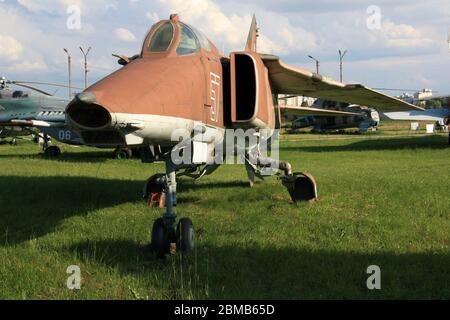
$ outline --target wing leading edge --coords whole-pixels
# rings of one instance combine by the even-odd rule
[[[327,77],[314,73],[304,69],[289,66],[280,61],[279,57],[271,55],[260,55],[263,61],[268,70],[273,93],[278,94],[293,94],[335,101],[361,105],[375,108],[380,111],[395,111],[418,110],[424,110],[414,105],[393,97],[388,96],[359,84],[344,84]]]
[[[317,108],[305,107],[285,107],[280,106],[280,111],[293,116],[348,116],[359,115],[358,113],[354,113],[334,110],[321,109]]]

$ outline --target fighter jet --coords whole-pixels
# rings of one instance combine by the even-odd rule
[[[361,132],[366,132],[370,130],[377,130],[380,120],[379,112],[373,108],[352,104],[318,99],[314,102],[313,107],[328,110],[337,110],[350,113],[352,115],[330,116],[312,116],[296,118],[292,122],[292,129],[299,129],[313,127],[313,131],[319,133],[333,131],[350,128],[357,128]]]
[[[159,205],[165,204],[165,214],[154,222],[151,234],[151,246],[160,257],[179,249],[186,254],[195,248],[195,234],[191,218],[182,218],[177,223],[176,206],[177,174],[199,179],[214,172],[224,162],[218,146],[229,146],[222,143],[238,131],[251,132],[244,141],[237,139],[231,141],[236,149],[246,151],[243,156],[250,184],[254,183],[255,176],[262,176],[274,170],[282,172],[281,181],[288,191],[293,202],[317,200],[317,187],[313,177],[306,173],[296,173],[288,162],[264,156],[260,148],[262,144],[272,145],[277,137],[277,129],[281,127],[280,114],[283,110],[290,109],[300,115],[342,115],[342,112],[304,108],[278,107],[278,94],[300,95],[396,110],[421,109],[415,106],[385,95],[358,84],[344,84],[306,70],[284,64],[277,56],[257,53],[258,30],[255,17],[252,22],[245,50],[225,56],[196,28],[180,21],[179,16],[174,13],[169,19],[156,23],[146,35],[140,54],[130,58],[121,56],[119,62],[123,67],[78,94],[66,109],[67,121],[71,128],[79,133],[84,144],[95,146],[106,146],[117,145],[142,147],[142,158],[144,162],[165,162],[166,172],[152,177],[145,184],[144,195],[150,202]]]

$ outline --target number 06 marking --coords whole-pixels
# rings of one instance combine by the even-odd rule
[[[68,131],[60,130],[58,134],[59,140],[62,141],[70,141],[71,139],[71,131]]]

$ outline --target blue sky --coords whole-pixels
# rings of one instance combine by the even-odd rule
[[[119,67],[111,54],[116,53],[131,55],[139,52],[142,42],[148,30],[157,20],[167,18],[170,13],[179,12],[181,19],[199,27],[224,52],[243,49],[252,14],[256,14],[261,31],[259,50],[280,55],[285,62],[314,70],[314,64],[306,55],[313,55],[321,61],[321,73],[339,79],[338,49],[348,49],[348,54],[345,58],[344,81],[357,82],[373,87],[404,88],[419,89],[428,87],[443,93],[449,93],[450,48],[447,39],[450,22],[450,0],[415,1],[411,0],[348,0],[344,1],[324,0],[309,1],[297,0],[249,0],[245,1],[195,0],[34,0],[0,0],[0,73],[10,79],[66,82],[66,55],[62,48],[69,48],[74,60],[74,82],[80,86],[83,82],[82,55],[78,47],[93,47],[89,57],[90,65],[90,82],[98,80]],[[68,20],[73,21],[73,5],[80,10],[80,28],[67,28]],[[67,95],[63,89],[58,94]]]

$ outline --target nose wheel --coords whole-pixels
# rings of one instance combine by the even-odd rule
[[[162,218],[160,218],[155,221],[152,229],[151,240],[151,249],[160,257],[164,257],[170,253],[170,244],[171,242],[169,229]]]
[[[177,245],[180,248],[182,253],[186,254],[194,251],[195,247],[195,233],[192,221],[188,218],[184,218],[179,221],[176,232]]]
[[[173,221],[165,221],[164,218],[159,218],[154,222],[151,237],[151,249],[156,253],[158,257],[162,258],[168,255],[173,254],[178,250],[183,254],[188,254],[194,251],[195,247],[195,234],[192,221],[188,218],[184,218],[179,221],[175,229]]]
[[[144,199],[151,199],[148,204],[152,205],[165,203],[166,210],[165,214],[154,222],[151,234],[151,248],[161,259],[167,255],[173,254],[178,250],[185,254],[192,252],[195,248],[195,234],[192,220],[188,218],[182,218],[177,222],[177,217],[174,211],[174,207],[176,207],[176,176],[175,169],[176,167],[169,159],[166,163],[166,175],[155,175],[148,180],[144,188]],[[158,201],[153,201],[155,196],[159,196]],[[164,197],[159,197],[162,193]]]

